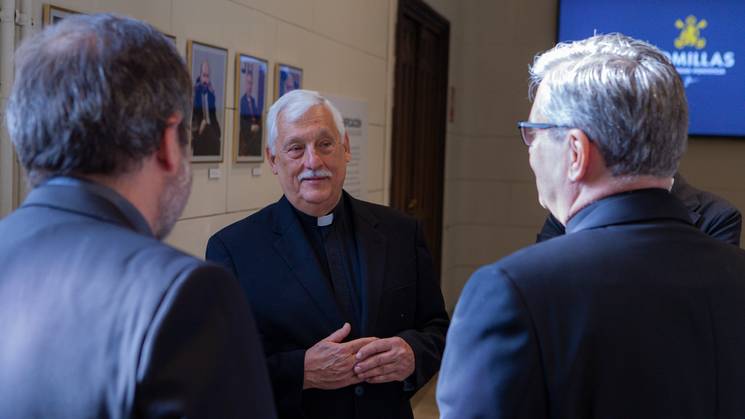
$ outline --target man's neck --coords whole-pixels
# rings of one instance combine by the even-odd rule
[[[313,217],[321,217],[329,214],[334,211],[334,210],[342,199],[343,193],[340,193],[336,200],[334,200],[332,205],[301,205],[299,201],[297,204],[290,201],[290,202],[295,209],[304,214]]]
[[[577,197],[570,206],[564,219],[559,219],[565,226],[569,220],[582,209],[595,202],[609,196],[625,192],[642,189],[656,188],[669,190],[671,183],[671,177],[658,177],[657,176],[631,176],[609,177],[600,181],[590,184],[586,184],[581,187]]]

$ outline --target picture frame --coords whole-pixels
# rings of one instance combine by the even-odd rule
[[[292,90],[303,89],[303,71],[301,68],[277,62],[275,72],[275,100],[279,98],[286,93]]]
[[[68,16],[77,14],[81,14],[81,12],[57,6],[50,4],[43,4],[43,28],[56,23]]]
[[[192,155],[192,162],[222,162],[225,140],[225,101],[227,90],[228,51],[224,48],[192,40],[187,40],[187,62],[194,88],[191,141]]]
[[[264,160],[265,132],[264,126],[265,112],[266,87],[268,70],[268,61],[251,55],[238,52],[235,57],[235,100],[233,150],[234,162],[260,162]]]

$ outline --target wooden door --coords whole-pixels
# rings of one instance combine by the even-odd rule
[[[449,35],[449,22],[420,0],[400,0],[396,34],[396,60],[393,115],[392,150],[391,205],[410,214],[421,221],[429,248],[433,256],[438,279],[441,265],[442,222],[444,177]]]

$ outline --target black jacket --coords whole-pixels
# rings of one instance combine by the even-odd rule
[[[551,418],[555,419],[614,418],[656,419],[661,418],[745,418],[745,356],[745,251],[708,236],[690,224],[686,209],[664,189],[650,189],[610,196],[583,209],[568,222],[567,234],[526,248],[477,271],[467,283],[454,314],[438,384],[438,400],[443,419]]]
[[[361,384],[336,390],[302,389],[304,356],[307,349],[342,326],[343,320],[311,245],[305,237],[301,224],[291,205],[285,197],[257,213],[229,226],[212,236],[207,245],[207,259],[223,264],[233,271],[242,285],[254,312],[264,345],[280,418],[335,418],[344,419],[369,418],[392,419],[413,417],[408,398],[438,371],[443,350],[448,318],[440,289],[434,276],[431,256],[426,248],[421,230],[415,220],[389,208],[353,199],[345,193],[350,203],[366,288],[364,294],[369,306],[367,330],[369,336],[384,337],[399,335],[412,347],[416,358],[416,372],[408,379],[411,388],[404,389],[404,383]]]

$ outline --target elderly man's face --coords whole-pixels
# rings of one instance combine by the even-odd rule
[[[316,216],[326,215],[333,210],[340,198],[346,173],[346,165],[351,156],[347,137],[341,138],[330,112],[322,104],[311,107],[298,121],[291,123],[285,122],[280,113],[278,121],[278,133],[276,143],[276,155],[272,157],[267,148],[268,159],[274,174],[278,175],[279,181],[285,195],[295,208],[309,215]]]
[[[539,202],[542,206],[557,215],[567,177],[567,158],[568,154],[567,141],[559,140],[552,138],[551,129],[538,129],[535,133],[535,138],[529,149],[529,162],[535,176]],[[554,123],[554,121],[549,121],[541,114],[541,110],[548,99],[549,91],[540,84],[530,114],[530,121],[541,123]]]

